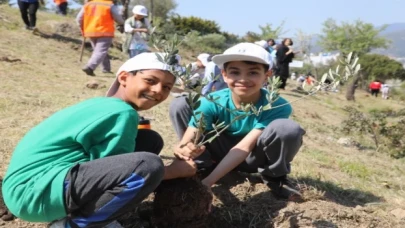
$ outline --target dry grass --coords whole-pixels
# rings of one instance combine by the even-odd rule
[[[327,205],[331,207],[330,202],[338,207],[350,208],[359,205],[368,208],[374,216],[380,218],[389,227],[400,227],[398,220],[388,213],[395,208],[404,208],[405,202],[405,164],[405,160],[395,160],[383,154],[376,153],[372,149],[360,151],[351,147],[343,147],[337,143],[337,139],[344,136],[338,129],[346,114],[342,109],[345,105],[355,105],[362,110],[391,108],[395,110],[405,106],[392,100],[385,101],[367,96],[364,92],[358,91],[356,104],[346,101],[343,94],[321,94],[315,97],[308,97],[298,102],[293,103],[294,111],[293,118],[301,123],[307,131],[302,149],[292,164],[292,175],[303,189],[308,203],[314,202],[322,210],[322,202],[329,201]],[[56,111],[83,100],[97,96],[103,96],[107,88],[92,91],[84,86],[88,79],[80,69],[87,60],[90,52],[86,51],[82,63],[78,62],[80,41],[80,37],[74,37],[63,34],[52,36],[58,25],[65,22],[73,24],[73,19],[40,12],[38,16],[38,28],[52,38],[36,36],[24,30],[17,10],[1,4],[0,9],[0,57],[22,60],[14,63],[0,61],[0,164],[0,176],[3,176],[12,152],[21,137],[32,127]],[[269,196],[267,188],[260,184],[255,187],[246,181],[238,185],[227,188],[221,185],[214,188],[217,219],[225,227],[260,227],[272,220],[279,210],[288,205]],[[152,128],[158,131],[165,140],[163,155],[172,156],[172,149],[177,140],[168,117],[169,99],[157,107],[142,114],[153,119]],[[18,220],[11,223],[2,224],[6,227],[43,227],[43,224],[30,224]],[[114,50],[112,54],[116,59],[112,61],[113,70],[116,70],[126,57]],[[96,72],[98,81],[108,86],[114,76],[101,74],[100,68]],[[282,94],[289,100],[293,100],[302,95],[288,90]]]

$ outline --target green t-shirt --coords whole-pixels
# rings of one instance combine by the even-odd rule
[[[206,130],[210,130],[214,129],[211,127],[213,123],[225,123],[225,125],[229,125],[236,116],[244,115],[246,113],[241,110],[237,110],[233,102],[231,92],[229,88],[211,93],[207,96],[212,96],[213,99],[220,98],[215,101],[218,105],[210,101],[205,98],[201,98],[201,104],[194,112],[199,119],[199,113],[203,113],[207,128]],[[234,122],[224,132],[229,135],[239,136],[243,136],[249,133],[253,129],[263,129],[271,122],[276,119],[288,119],[292,112],[292,107],[284,98],[280,97],[271,104],[274,107],[281,105],[280,107],[264,111],[259,115],[249,115],[249,116]],[[266,97],[268,91],[261,88],[261,96],[259,100],[255,105],[258,110],[260,106],[264,106],[268,104]],[[190,119],[189,126],[196,127],[196,122],[194,118]],[[230,112],[227,109],[235,111]]]
[[[121,99],[106,97],[90,99],[57,112],[29,131],[18,144],[13,154],[6,174],[4,178],[2,190],[5,203],[12,213],[25,220],[35,222],[49,222],[66,216],[63,192],[64,180],[68,171],[73,165],[109,156],[133,152],[135,148],[135,139],[137,135],[138,113],[128,104]]]

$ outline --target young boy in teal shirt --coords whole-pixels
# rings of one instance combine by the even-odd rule
[[[230,125],[221,135],[211,142],[199,148],[192,141],[197,133],[196,120],[192,117],[192,111],[188,106],[184,97],[177,98],[171,103],[170,116],[180,141],[175,150],[176,157],[186,160],[195,160],[199,169],[213,171],[201,181],[210,188],[221,178],[234,169],[249,173],[259,173],[264,181],[270,188],[273,194],[280,198],[293,199],[301,196],[287,179],[287,175],[290,171],[290,164],[302,144],[302,137],[305,132],[298,124],[288,118],[292,111],[291,105],[284,99],[280,97],[273,103],[271,107],[279,107],[264,111],[257,116],[253,115],[231,122],[236,116],[243,115],[244,111],[240,110],[242,104],[254,104],[257,109],[268,104],[266,97],[269,93],[261,87],[271,75],[272,62],[268,52],[260,46],[250,43],[240,43],[226,50],[223,54],[214,56],[211,60],[222,69],[222,75],[229,88],[208,94],[216,103],[210,101],[206,98],[201,98],[201,104],[194,112],[198,119],[203,112],[206,125],[206,131],[212,130],[212,124],[225,122],[225,126]]]
[[[138,130],[138,111],[149,109],[165,100],[174,84],[175,76],[169,71],[170,65],[159,61],[155,53],[143,53],[125,62],[117,72],[116,79],[109,90],[106,97],[102,97],[90,99],[57,112],[29,131],[18,144],[13,154],[3,181],[2,191],[5,203],[12,213],[23,220],[34,222],[49,222],[57,220],[50,227],[103,227],[108,224],[118,224],[114,220],[123,214],[133,209],[157,187],[161,180],[191,176],[197,171],[193,161],[174,160],[172,164],[165,167],[158,155],[163,147],[163,140],[157,132],[150,130]]]

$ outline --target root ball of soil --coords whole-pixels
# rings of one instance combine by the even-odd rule
[[[184,228],[188,227],[199,228],[206,227],[207,223],[207,220],[213,197],[211,191],[205,186],[201,182],[198,178],[194,177],[192,178],[183,178],[163,181],[156,191],[155,198],[153,203],[154,221],[156,227],[161,228],[171,227]]]

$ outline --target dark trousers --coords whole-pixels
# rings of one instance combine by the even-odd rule
[[[377,97],[380,91],[379,89],[371,89],[371,95]]]
[[[163,147],[163,140],[157,132],[150,130],[140,130],[137,138],[135,152],[98,159],[73,166],[65,179],[65,202],[69,225],[74,228],[79,227],[103,227],[116,219],[121,215],[136,208],[160,183],[163,178],[164,172],[164,166],[162,161],[158,155]]]
[[[66,2],[65,2],[61,3],[61,4],[57,6],[57,13],[59,13],[63,15],[66,15],[67,13],[67,9],[68,3]]]
[[[36,25],[36,13],[39,7],[39,2],[30,3],[21,1],[22,0],[18,0],[18,4],[23,21],[27,27],[35,27]]]
[[[284,78],[280,77],[280,80],[281,84],[279,85],[279,89],[285,89],[286,84],[287,80],[287,78]]]

